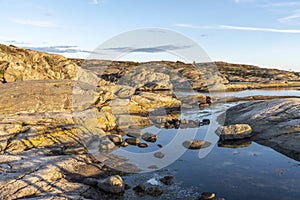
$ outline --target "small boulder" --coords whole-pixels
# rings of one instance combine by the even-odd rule
[[[206,141],[200,140],[188,140],[184,142],[183,141],[183,146],[186,148],[194,150],[198,149],[205,148],[209,147],[211,144],[211,143]]]
[[[202,122],[204,125],[209,125],[210,123],[210,119],[203,119]]]
[[[146,190],[146,192],[147,194],[154,197],[161,196],[159,195],[163,194],[163,190],[160,188],[156,186],[154,186],[149,188]]]
[[[146,132],[146,133],[142,135],[142,139],[148,142],[152,142],[152,143],[156,142],[157,138],[157,135],[154,134],[149,132]]]
[[[215,199],[215,194],[211,192],[203,192],[199,198],[197,199],[200,200],[211,200]]]
[[[125,188],[125,186],[122,179],[119,175],[113,175],[115,176],[111,176],[103,180],[99,181],[98,182],[98,187],[105,192],[111,193],[115,194],[124,192]]]
[[[108,134],[109,139],[115,144],[118,145],[122,143],[123,141],[123,139],[121,135],[113,134],[109,135]]]
[[[174,177],[172,176],[166,176],[164,177],[160,179],[159,178],[160,182],[161,182],[166,185],[172,185],[174,181]]]
[[[138,145],[140,143],[140,139],[139,139],[135,137],[129,137],[131,138],[126,138],[125,140],[128,144],[133,145]]]
[[[145,195],[146,191],[146,188],[144,184],[140,184],[136,186],[133,188],[133,190],[137,195],[141,196]]]
[[[165,154],[161,152],[156,152],[155,154],[154,152],[154,157],[161,159],[165,156]]]
[[[125,141],[124,140],[121,144],[122,147],[127,147],[129,144]]]
[[[216,130],[216,134],[220,136],[220,138],[222,141],[227,140],[237,140],[249,138],[252,136],[252,129],[250,125],[246,124],[234,124],[236,125],[225,126],[221,126]]]

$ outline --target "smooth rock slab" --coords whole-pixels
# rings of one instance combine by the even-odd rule
[[[105,179],[98,182],[98,187],[102,190],[106,192],[113,193],[115,194],[124,192],[125,188],[125,186],[122,179],[119,175],[114,175],[116,176],[111,176]]]
[[[242,139],[249,138],[252,136],[252,129],[250,125],[246,124],[234,124],[236,125],[225,126],[221,126],[216,130],[216,134],[220,136],[220,138],[222,141],[227,140],[238,140]]]
[[[210,146],[211,144],[211,143],[206,141],[200,140],[188,140],[184,142],[183,141],[183,146],[186,148],[194,150],[199,149],[206,148]]]

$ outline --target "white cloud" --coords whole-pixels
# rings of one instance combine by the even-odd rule
[[[263,7],[283,7],[296,6],[300,5],[300,2],[291,1],[289,2],[283,2],[271,3],[263,5]]]
[[[283,23],[296,24],[300,24],[300,10],[295,11],[293,14],[292,14],[288,16],[278,19],[279,22]]]
[[[236,3],[245,3],[254,2],[256,0],[232,0]]]
[[[103,3],[104,0],[89,0],[90,2],[90,4],[97,5],[101,3]]]
[[[28,25],[42,27],[52,27],[56,26],[56,25],[54,21],[42,20],[38,20],[22,19],[12,19],[11,21],[18,24],[24,25]]]
[[[269,28],[255,27],[237,26],[222,25],[208,26],[198,26],[190,24],[175,24],[175,26],[180,27],[190,28],[195,29],[207,29],[226,30],[230,30],[249,31],[255,31],[264,32],[283,33],[300,33],[300,29],[283,29]]]

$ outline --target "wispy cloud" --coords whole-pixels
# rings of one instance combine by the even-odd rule
[[[288,16],[278,19],[279,22],[283,23],[296,24],[300,24],[300,10],[296,10],[294,13]]]
[[[107,48],[102,50],[109,51],[126,52],[131,52],[148,53],[155,53],[169,51],[175,50],[182,49],[190,48],[192,46],[184,46],[168,45],[165,45],[161,46],[157,46],[141,48],[125,47]]]
[[[44,20],[38,20],[22,19],[11,19],[12,22],[23,25],[27,25],[41,27],[52,27],[56,26],[56,23],[54,21]]]
[[[290,2],[283,2],[271,3],[261,5],[264,7],[286,7],[295,6],[299,6],[300,4],[300,2],[292,1],[288,1]]]
[[[103,0],[89,0],[90,2],[90,4],[97,5],[103,2]]]
[[[174,26],[181,27],[196,29],[208,29],[225,30],[229,30],[248,31],[255,31],[264,32],[283,33],[294,33],[292,34],[298,33],[296,34],[300,33],[300,29],[278,29],[274,28],[256,27],[237,26],[222,25],[208,26],[198,26],[190,24],[177,24]]]
[[[58,45],[56,46],[51,46],[41,47],[37,47],[21,46],[24,48],[38,51],[52,53],[92,53],[92,51],[85,50],[81,49],[78,48],[78,46],[70,45]]]
[[[232,0],[236,3],[245,3],[254,2],[256,0]]]
[[[17,45],[21,45],[28,44],[28,43],[22,41],[14,40],[4,40],[3,42]]]

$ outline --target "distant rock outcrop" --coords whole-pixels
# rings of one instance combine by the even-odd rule
[[[5,82],[9,82],[31,80],[61,79],[75,79],[77,73],[78,67],[73,61],[64,57],[60,55],[51,54],[29,50],[24,49],[13,46],[6,46],[0,44],[0,81]]]

